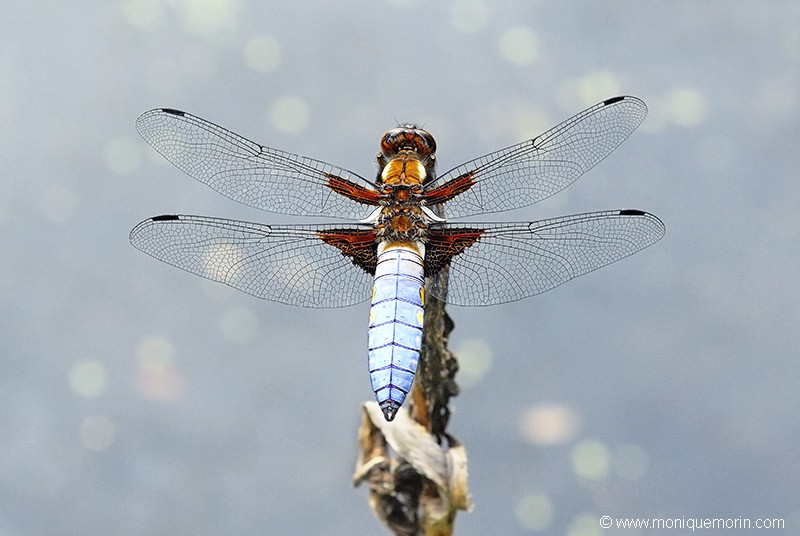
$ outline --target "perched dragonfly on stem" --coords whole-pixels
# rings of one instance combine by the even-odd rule
[[[373,391],[386,419],[391,421],[411,388],[420,353],[426,292],[447,303],[464,306],[484,306],[513,301],[545,292],[571,279],[621,259],[657,242],[666,231],[658,217],[640,210],[628,209],[587,213],[529,222],[455,223],[449,219],[515,209],[534,204],[564,189],[614,150],[641,124],[648,110],[641,99],[621,95],[596,104],[533,139],[476,158],[440,175],[436,175],[436,144],[431,134],[415,125],[401,125],[386,132],[381,139],[377,175],[374,181],[327,163],[260,145],[189,113],[167,108],[150,110],[139,117],[135,126],[147,142],[179,169],[227,197],[250,206],[277,213],[352,219],[350,223],[299,225],[270,225],[193,215],[161,215],[142,221],[129,236],[133,246],[164,262],[262,298],[296,306],[335,307],[354,305],[371,297],[368,361]]]

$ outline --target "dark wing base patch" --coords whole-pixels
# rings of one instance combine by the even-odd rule
[[[425,277],[431,277],[437,275],[442,269],[447,267],[453,258],[478,241],[483,233],[482,229],[467,227],[449,227],[445,229],[430,229],[426,246],[425,265]]]
[[[348,257],[357,266],[370,275],[374,275],[377,261],[377,246],[375,240],[375,229],[364,230],[343,228],[341,229],[331,229],[318,232],[322,241],[339,249],[341,253]]]

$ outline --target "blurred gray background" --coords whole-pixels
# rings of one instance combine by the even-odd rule
[[[490,308],[449,308],[457,326],[450,344],[461,359],[463,392],[455,401],[451,430],[468,447],[474,510],[457,518],[457,534],[601,534],[598,517],[785,518],[785,534],[800,534],[800,389],[798,271],[800,4],[790,1],[625,2],[395,1],[113,0],[5,2],[0,12],[0,536],[56,535],[297,534],[385,534],[367,506],[366,488],[352,489],[360,402],[372,399],[366,368],[367,304],[340,310],[300,309],[262,301],[159,263],[129,246],[127,233],[141,219],[160,213],[202,214],[265,222],[297,221],[239,206],[170,166],[137,136],[133,121],[148,108],[170,106],[193,112],[261,143],[322,159],[371,177],[380,135],[398,121],[418,121],[436,136],[441,169],[531,137],[599,100],[619,94],[638,95],[651,110],[643,126],[610,157],[565,191],[546,202],[493,219],[528,220],[601,209],[640,208],[660,215],[668,227],[666,239],[644,252],[533,299]]]

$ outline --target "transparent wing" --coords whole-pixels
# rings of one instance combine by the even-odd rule
[[[276,213],[357,219],[365,217],[369,212],[369,207],[334,192],[329,185],[332,177],[346,181],[370,192],[375,189],[372,183],[351,172],[320,161],[260,145],[203,119],[181,111],[163,108],[145,112],[136,121],[137,130],[147,142],[168,160],[185,173],[231,199],[256,208]]]
[[[448,192],[448,182],[453,181],[452,185],[473,183],[467,190],[445,203],[445,216],[452,218],[510,210],[534,204],[564,189],[607,156],[631,134],[645,118],[647,109],[643,101],[630,95],[609,99],[590,107],[535,138],[483,156],[458,166],[439,177],[428,186],[427,190],[439,188]]]
[[[164,262],[209,279],[223,283],[257,297],[293,305],[312,307],[336,307],[352,305],[366,300],[370,294],[372,276],[357,266],[336,247],[324,242],[320,237],[326,233],[372,233],[372,226],[351,226],[345,230],[335,225],[306,225],[272,226],[225,219],[182,215],[178,216],[160,216],[144,220],[131,231],[130,240],[136,248]]]
[[[657,242],[665,233],[664,224],[654,215],[638,210],[618,210],[580,214],[532,222],[475,224],[443,224],[431,227],[426,256],[447,255],[447,249],[462,236],[470,237],[471,244],[450,260],[448,290],[433,284],[428,289],[432,294],[454,305],[474,306],[493,305],[517,300],[545,292],[571,279],[617,261]]]

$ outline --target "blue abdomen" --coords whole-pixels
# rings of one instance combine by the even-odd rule
[[[422,244],[404,244],[389,245],[379,251],[372,296],[369,329],[369,369],[373,391],[386,419],[392,420],[411,388],[418,363],[422,338],[424,295],[423,291],[424,281],[423,263],[424,251]]]

